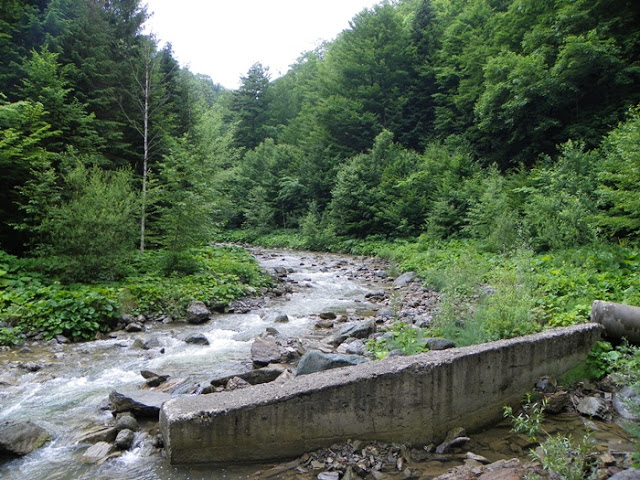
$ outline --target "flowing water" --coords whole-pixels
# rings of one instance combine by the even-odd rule
[[[284,267],[290,270],[288,277],[302,287],[287,296],[269,302],[264,308],[250,313],[217,315],[209,324],[195,326],[182,323],[156,324],[149,331],[133,334],[120,334],[111,339],[70,345],[31,347],[32,352],[15,350],[0,353],[0,420],[31,420],[49,431],[53,440],[42,448],[22,458],[0,463],[0,479],[33,480],[119,479],[154,480],[209,480],[250,478],[261,466],[215,467],[173,467],[152,446],[148,434],[138,433],[134,447],[118,458],[99,465],[82,463],[81,456],[89,445],[77,441],[81,434],[96,426],[108,424],[113,418],[106,405],[109,393],[122,386],[142,386],[141,369],[171,375],[171,381],[182,380],[185,385],[206,384],[212,379],[243,372],[251,369],[250,348],[254,338],[273,325],[284,336],[296,338],[316,337],[312,315],[327,311],[360,315],[373,307],[365,301],[365,293],[381,290],[379,286],[358,278],[357,270],[365,260],[300,253],[280,252],[274,253],[260,252],[257,256],[264,268]],[[503,425],[473,437],[475,453],[487,456],[490,460],[526,456],[526,448],[508,439],[508,427]],[[190,333],[204,333],[210,342],[209,346],[191,345],[183,341]],[[290,323],[274,325],[268,320],[270,312],[287,313]],[[159,347],[143,351],[134,344],[136,338],[145,341],[154,338]],[[603,434],[603,443],[622,441],[619,432]],[[451,466],[446,462],[437,462],[428,468],[437,474]],[[572,426],[579,429],[584,423],[574,417]],[[38,371],[29,371],[29,364],[42,366]],[[569,429],[569,421],[562,419],[564,430]],[[289,471],[286,478],[298,478]]]
[[[103,409],[111,391],[120,387],[143,385],[140,370],[150,370],[182,380],[187,386],[251,369],[250,349],[253,339],[273,325],[283,336],[296,338],[314,336],[312,315],[326,311],[351,312],[370,308],[363,296],[374,287],[351,277],[347,273],[358,267],[359,260],[349,260],[357,263],[335,265],[341,258],[300,253],[264,253],[258,256],[263,268],[283,267],[290,270],[288,278],[304,286],[286,297],[270,301],[266,307],[251,313],[217,315],[209,324],[196,326],[180,323],[154,325],[150,331],[133,334],[122,334],[113,339],[61,346],[52,350],[50,346],[31,348],[32,352],[9,351],[0,353],[0,364],[4,366],[0,378],[0,420],[30,420],[45,428],[54,439],[48,445],[25,457],[0,464],[0,479],[46,479],[50,480],[108,478],[155,479],[242,478],[256,468],[241,468],[231,473],[221,469],[180,469],[172,467],[148,447],[149,439],[138,433],[138,446],[118,459],[99,466],[83,464],[79,459],[88,445],[77,442],[80,434],[94,426],[107,424],[112,418],[110,411]],[[209,346],[186,344],[183,339],[195,332],[204,334],[210,342]],[[141,350],[133,345],[136,338],[145,341],[153,337],[162,349]],[[268,320],[270,311],[287,313],[291,322],[274,325]],[[30,372],[18,363],[28,367],[30,363],[42,366],[38,371]]]

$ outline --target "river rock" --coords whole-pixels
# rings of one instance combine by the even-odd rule
[[[282,277],[286,277],[288,273],[286,268],[284,267],[274,267],[273,270],[276,276],[282,278]]]
[[[49,433],[43,428],[29,421],[21,422],[5,421],[0,424],[0,457],[4,456],[15,457],[23,456],[39,448],[51,439]]]
[[[132,431],[136,431],[139,429],[139,425],[136,419],[129,413],[119,414],[116,421],[115,428],[118,432],[122,431],[127,429]]]
[[[138,417],[148,417],[158,419],[160,409],[163,403],[171,398],[170,394],[145,390],[133,389],[124,387],[117,391],[112,391],[109,397],[112,407],[113,413],[131,412]]]
[[[637,415],[633,413],[628,404],[631,399],[636,402],[638,402],[638,393],[632,388],[627,386],[614,395],[612,403],[615,412],[623,418],[628,420],[637,421],[638,419]]]
[[[105,442],[98,442],[87,449],[82,456],[81,460],[86,463],[102,463],[114,450],[113,444]]]
[[[89,443],[93,444],[101,442],[105,442],[110,443],[114,442],[117,435],[118,431],[115,427],[107,426],[99,426],[90,431],[85,433],[78,438],[78,443]]]
[[[188,306],[186,311],[187,315],[187,322],[194,324],[200,324],[206,322],[210,319],[211,313],[204,303],[200,301],[192,301]]]
[[[640,470],[633,468],[629,468],[610,477],[609,476],[609,480],[640,480]]]
[[[144,330],[144,328],[141,324],[137,322],[126,324],[125,331],[131,333],[135,333],[140,332]]]
[[[197,345],[210,345],[209,341],[205,335],[201,333],[194,333],[185,338],[184,342]]]
[[[417,273],[413,272],[406,272],[397,277],[393,282],[394,286],[402,287],[407,285],[412,282],[415,278]]]
[[[317,476],[318,480],[340,480],[340,473],[336,471],[331,471],[333,472],[323,472],[321,473]]]
[[[290,319],[289,319],[288,315],[282,312],[272,312],[265,314],[262,318],[263,321],[273,323],[288,323]]]
[[[231,391],[243,388],[249,387],[250,385],[251,384],[239,377],[235,376],[228,381],[225,387],[226,392],[227,391]]]
[[[271,364],[265,367],[256,369],[236,375],[232,375],[212,380],[211,383],[214,387],[221,387],[226,386],[229,381],[234,377],[238,377],[252,385],[272,382],[278,378],[287,371],[287,367],[279,364]]]
[[[337,351],[339,353],[351,354],[356,355],[363,355],[366,353],[366,349],[365,344],[362,340],[358,339],[354,339],[352,340],[348,340],[338,346]]]
[[[251,349],[251,357],[254,365],[258,367],[266,366],[271,363],[279,362],[281,355],[280,349],[274,339],[259,337],[254,340]]]
[[[394,313],[393,309],[389,308],[388,306],[377,311],[375,316],[378,318],[385,319],[389,319],[393,317],[394,317]]]
[[[561,391],[546,395],[545,394],[546,404],[544,411],[548,413],[554,414],[558,414],[564,410],[568,406],[570,402],[570,396],[569,392],[565,391]]]
[[[362,339],[367,337],[375,332],[375,320],[363,320],[365,321],[356,322],[345,326],[331,336],[327,341],[327,343],[337,346],[339,345],[349,338],[357,338]]]
[[[305,353],[300,360],[296,372],[296,376],[304,375],[316,372],[347,366],[351,366],[366,362],[368,360],[363,357],[355,355],[331,354],[327,354],[316,350],[312,350]]]
[[[329,312],[324,312],[319,314],[319,318],[323,320],[334,320],[338,317],[337,316],[334,312],[331,312],[327,311]]]
[[[433,337],[425,339],[425,346],[431,350],[443,350],[457,347],[456,344],[450,340],[443,338]]]
[[[124,429],[119,432],[116,438],[115,443],[118,448],[122,450],[128,450],[133,445],[134,439],[134,432],[129,429]]]
[[[607,406],[601,398],[592,396],[583,398],[579,403],[576,408],[579,413],[586,416],[593,417],[597,417],[605,420],[606,415],[608,412]]]

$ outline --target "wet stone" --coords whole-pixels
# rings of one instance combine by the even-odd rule
[[[117,418],[116,422],[115,427],[118,432],[127,429],[132,431],[136,431],[139,429],[139,425],[136,419],[132,416],[128,414],[122,414]]]
[[[128,429],[124,429],[119,432],[116,438],[115,443],[117,447],[123,450],[128,450],[133,445],[134,439],[134,432]]]
[[[201,333],[194,333],[185,338],[184,342],[191,344],[199,345],[203,345],[206,346],[211,344],[205,335]]]
[[[81,458],[82,461],[86,463],[99,463],[105,459],[114,451],[114,447],[111,443],[103,442],[98,442],[90,447],[86,450]]]

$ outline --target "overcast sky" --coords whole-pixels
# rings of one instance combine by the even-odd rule
[[[188,66],[193,73],[207,74],[216,82],[228,88],[237,88],[242,75],[246,74],[250,66],[257,62],[269,67],[273,78],[285,73],[290,65],[304,52],[313,49],[324,40],[332,40],[343,30],[349,27],[349,22],[355,14],[382,1],[379,0],[150,0],[146,0],[149,13],[153,13],[146,30],[156,35],[161,42],[171,42],[175,56],[183,66]]]

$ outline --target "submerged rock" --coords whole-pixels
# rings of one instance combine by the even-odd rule
[[[82,461],[86,463],[101,463],[112,454],[115,448],[113,444],[105,442],[98,442],[87,449],[81,458]]]
[[[368,361],[366,358],[355,355],[331,354],[327,354],[316,350],[312,350],[305,353],[302,357],[298,365],[296,372],[296,376],[304,375],[316,372],[347,366],[353,366]]]
[[[23,456],[41,447],[51,439],[49,433],[43,428],[29,421],[21,422],[5,421],[0,424],[0,457],[4,456],[15,457]]]
[[[184,341],[187,343],[192,344],[200,345],[204,345],[206,346],[211,344],[205,335],[201,333],[195,333],[186,337]]]

